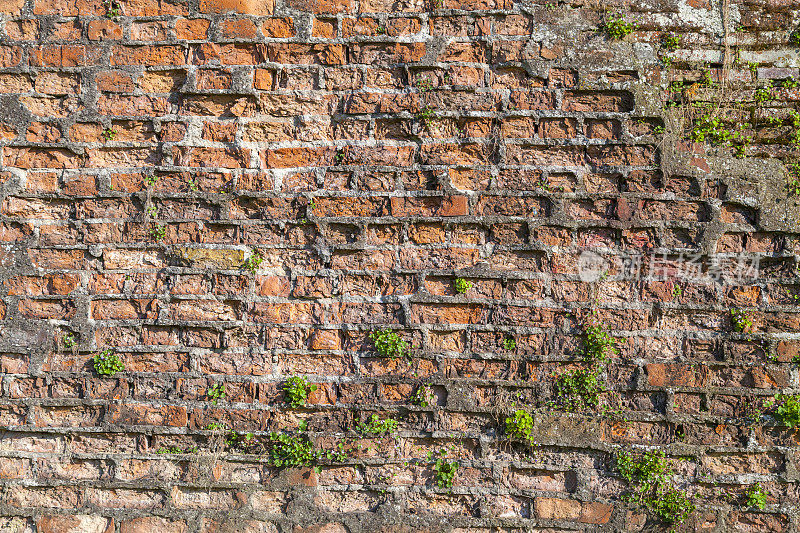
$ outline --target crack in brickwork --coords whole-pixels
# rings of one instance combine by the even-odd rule
[[[675,459],[673,480],[698,506],[681,531],[797,531],[797,431],[779,426],[767,410],[752,424],[755,404],[797,387],[796,202],[783,188],[785,164],[797,159],[786,123],[766,123],[766,116],[786,119],[799,91],[788,87],[756,111],[724,108],[755,133],[740,161],[728,149],[687,142],[682,110],[665,108],[672,80],[700,80],[698,64],[724,80],[725,92],[682,88],[683,101],[752,101],[756,85],[797,75],[798,51],[785,43],[800,5],[756,0],[741,4],[689,0],[637,2],[618,8],[638,29],[617,42],[597,30],[612,8],[592,2],[519,2],[508,0],[124,0],[0,0],[0,373],[0,531],[41,533],[228,532],[269,533],[637,531],[669,529],[641,507],[620,498],[629,488],[612,465],[616,451],[656,448]],[[619,352],[596,370],[605,391],[574,413],[563,412],[554,379],[581,368],[586,319],[591,316],[616,339]],[[682,280],[682,255],[700,255],[707,265],[712,258],[761,258],[759,279],[737,282],[729,268],[722,279]],[[601,262],[636,255],[664,255],[669,263],[666,278],[628,277],[616,267],[587,280],[581,266],[588,250]],[[305,435],[322,455],[300,468],[279,468],[267,453],[271,431]],[[408,357],[377,354],[369,333],[387,327],[410,345]],[[505,419],[520,407],[532,413],[529,439],[508,439]],[[120,357],[124,371],[99,376],[93,358],[105,350]],[[375,436],[365,425],[372,415],[398,420],[397,432]],[[757,481],[768,495],[764,510],[745,506],[743,498]],[[457,465],[452,488],[434,469],[439,454]],[[667,31],[680,36],[669,67],[658,45]],[[291,376],[305,376],[293,395],[294,408],[284,402],[284,385]],[[753,324],[733,332],[730,310],[741,308]]]

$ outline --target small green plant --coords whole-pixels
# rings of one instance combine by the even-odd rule
[[[782,81],[782,87],[788,89],[792,89],[800,87],[800,80],[796,80],[794,77],[790,77],[785,79]]]
[[[606,35],[613,40],[619,40],[624,38],[636,29],[636,25],[633,23],[626,22],[624,16],[618,13],[615,13],[606,15],[605,20],[601,28]]]
[[[334,164],[339,165],[343,163],[345,155],[345,150],[343,149],[338,149],[334,157]]]
[[[746,501],[745,503],[746,507],[755,508],[762,510],[766,507],[767,495],[759,483],[754,483],[748,490],[746,494]]]
[[[673,298],[679,298],[681,297],[683,293],[683,289],[678,285],[674,285],[673,290]]]
[[[124,365],[120,357],[110,349],[106,349],[95,355],[93,359],[95,371],[100,375],[107,376],[112,376],[124,370]]]
[[[205,428],[206,430],[215,431],[227,431],[228,429],[226,425],[222,423],[213,422],[208,424],[207,424]]]
[[[225,384],[220,383],[216,383],[207,389],[207,396],[211,399],[213,404],[216,405],[219,400],[224,400],[226,395]]]
[[[680,44],[680,38],[675,34],[670,32],[663,35],[661,41],[661,45],[664,49],[669,51],[673,51],[677,50]]]
[[[459,277],[454,280],[453,285],[455,291],[460,294],[463,294],[473,288],[473,283],[463,278]]]
[[[121,4],[115,0],[103,0],[103,3],[106,8],[106,17],[113,20],[118,19],[122,15],[122,11]]]
[[[568,412],[577,412],[598,407],[601,393],[605,391],[605,388],[599,379],[599,367],[591,367],[562,373],[556,377],[555,388],[556,399],[553,405]]]
[[[424,124],[425,127],[428,127],[435,118],[435,113],[434,109],[430,106],[426,104],[419,112],[415,114],[416,120]]]
[[[531,446],[535,445],[533,434],[534,421],[531,414],[524,410],[518,409],[510,416],[505,419],[505,434],[510,438],[522,440]]]
[[[326,456],[328,460],[341,463],[346,461],[349,457],[349,453],[345,446],[344,442],[338,442],[335,449],[329,450],[325,452],[325,456]]]
[[[157,217],[158,212],[158,208],[155,206],[150,206],[146,209],[146,213],[149,218],[153,218]]]
[[[428,453],[428,459],[432,461],[436,457],[435,463],[432,468],[434,472],[434,478],[438,487],[448,489],[453,487],[454,479],[459,466],[457,461],[450,462],[446,460],[446,450],[440,450],[438,454],[432,451]]]
[[[695,123],[690,133],[691,140],[695,142],[709,142],[715,145],[721,145],[733,147],[737,156],[742,156],[746,150],[747,147],[752,140],[752,136],[746,136],[744,132],[745,124],[740,122],[735,130],[730,130],[720,118],[712,116],[709,112],[700,116]]]
[[[800,145],[800,113],[794,110],[791,110],[789,115],[790,115],[791,128],[790,133],[790,142],[795,145]]]
[[[800,426],[800,394],[790,395],[781,394],[776,396],[772,414],[776,421],[782,426],[793,428]]]
[[[165,447],[163,446],[156,451],[156,454],[189,454],[197,452],[197,447],[195,446],[190,447],[185,450],[177,446],[174,445]]]
[[[165,238],[166,234],[166,226],[158,224],[149,230],[149,236],[156,242],[161,242]]]
[[[433,90],[433,84],[431,80],[427,78],[423,79],[419,79],[416,83],[416,86],[419,92],[423,94],[432,90]]]
[[[773,91],[772,82],[770,81],[766,86],[759,87],[755,90],[754,97],[755,101],[760,104],[773,99]]]
[[[195,179],[189,179],[188,183],[189,185],[189,190],[193,192],[197,192],[199,190],[198,181]]]
[[[740,309],[731,309],[730,313],[732,326],[735,332],[744,333],[749,333],[753,331],[754,325],[752,318],[747,311]]]
[[[422,407],[428,407],[434,404],[436,400],[432,387],[428,384],[421,384],[413,393],[410,400],[412,404]]]
[[[516,340],[512,337],[505,337],[503,340],[502,345],[505,350],[510,351],[514,350],[516,348],[517,344]]]
[[[319,453],[315,450],[311,441],[304,435],[290,435],[285,433],[271,432],[268,437],[268,459],[270,464],[277,467],[301,467],[313,465],[319,457]]]
[[[293,408],[305,406],[310,393],[318,389],[316,384],[309,384],[305,378],[297,376],[295,376],[286,380],[283,388],[285,401]]]
[[[390,435],[396,432],[398,426],[398,422],[392,418],[380,419],[377,414],[373,414],[364,421],[364,422],[357,425],[358,430],[367,435]]]
[[[592,321],[584,327],[587,335],[584,348],[584,357],[587,362],[604,364],[609,360],[611,356],[618,354],[619,350],[616,345],[616,341],[604,328],[601,324]]]
[[[640,455],[636,455],[621,451],[616,456],[615,460],[617,468],[621,475],[631,486],[633,491],[623,496],[624,501],[634,502],[645,507],[667,524],[676,524],[682,522],[694,512],[695,506],[684,491],[675,488],[672,484],[671,479],[674,475],[670,468],[663,452],[650,452]]]
[[[68,348],[72,348],[76,346],[76,339],[74,334],[70,333],[65,333],[62,338],[62,342],[64,347]]]
[[[789,43],[796,46],[800,46],[800,29],[795,29],[790,35],[788,39]]]
[[[117,131],[112,128],[105,128],[101,133],[102,138],[107,141],[111,141],[115,139],[117,135]]]
[[[409,346],[407,342],[401,339],[397,333],[389,329],[383,329],[371,332],[369,337],[373,342],[376,349],[379,354],[393,359],[406,356],[409,352]]]
[[[253,249],[251,252],[250,256],[246,259],[242,265],[243,269],[248,271],[252,274],[255,275],[258,270],[264,259],[259,250]]]
[[[386,29],[385,26],[381,25],[376,28],[376,32],[378,35],[382,35],[386,33]]]
[[[155,185],[158,181],[159,177],[157,175],[151,174],[153,175],[147,175],[144,179],[145,184],[149,187],[151,187]]]

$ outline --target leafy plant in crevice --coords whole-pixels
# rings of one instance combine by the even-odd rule
[[[295,408],[305,406],[310,393],[318,389],[316,384],[309,384],[305,378],[298,376],[294,376],[286,380],[283,388],[285,401],[292,407]]]
[[[795,428],[800,427],[800,394],[788,395],[784,394],[780,394],[775,397],[774,403],[770,407],[770,413],[777,423],[788,428]]]
[[[603,369],[599,364],[589,367],[561,373],[556,378],[554,385],[556,397],[555,406],[568,412],[574,412],[598,408],[600,396],[606,390],[599,377]]]
[[[278,467],[300,467],[311,466],[315,464],[319,457],[319,453],[314,448],[313,444],[307,436],[302,434],[289,434],[285,433],[271,432],[268,436],[266,444],[267,452],[267,456],[271,465]]]
[[[446,459],[446,450],[441,450],[437,453],[432,451],[428,452],[428,461],[435,461],[432,467],[434,473],[434,479],[437,487],[449,489],[453,487],[454,479],[460,464],[456,461],[451,462]]]
[[[121,3],[115,0],[103,0],[103,4],[106,9],[106,16],[108,19],[115,20],[119,18],[122,14],[122,7]]]
[[[620,450],[615,457],[615,465],[620,474],[628,483],[632,491],[622,496],[623,500],[643,506],[665,523],[671,525],[680,523],[687,519],[695,510],[695,505],[685,491],[675,488],[672,482],[674,474],[663,452],[653,451],[638,455]]]
[[[211,399],[213,404],[216,405],[219,400],[224,400],[226,395],[225,384],[221,383],[216,383],[209,387],[206,393],[209,399]]]
[[[453,285],[455,291],[460,294],[464,294],[473,288],[473,283],[463,278],[459,277],[454,280]]]
[[[586,336],[583,349],[583,357],[584,367],[555,375],[554,389],[555,399],[548,403],[551,407],[569,412],[574,412],[598,408],[601,395],[606,389],[600,378],[611,356],[618,353],[615,339],[591,316],[584,326]]]
[[[714,116],[710,111],[703,114],[695,120],[692,128],[689,134],[690,139],[695,142],[708,142],[714,145],[720,145],[732,147],[737,157],[744,157],[747,148],[752,141],[752,136],[747,136],[744,132],[745,127],[744,123],[739,123],[735,129],[730,129],[724,121],[718,117]]]
[[[158,224],[155,224],[148,232],[149,236],[153,239],[154,242],[161,242],[165,238],[166,234],[166,226]]]
[[[766,507],[766,503],[768,494],[763,489],[759,482],[751,486],[745,494],[746,498],[745,503],[745,507],[756,508],[762,510]]]
[[[753,320],[751,316],[747,311],[740,309],[731,309],[730,311],[731,323],[734,331],[741,333],[752,333],[754,326]]]
[[[391,418],[381,419],[377,414],[373,414],[365,420],[357,424],[357,430],[363,434],[377,436],[390,435],[396,432],[398,427],[398,422]]]
[[[535,442],[533,436],[534,421],[532,415],[523,409],[517,409],[513,414],[505,419],[505,433],[507,437],[524,441],[531,446],[535,446]]]
[[[124,371],[124,365],[121,358],[111,349],[106,349],[95,355],[93,359],[93,365],[95,370],[99,375],[112,377],[112,376],[119,372]]]
[[[397,333],[389,329],[382,329],[376,330],[370,333],[369,337],[372,341],[378,353],[383,356],[394,358],[403,357],[409,354],[409,344],[401,338]]]
[[[254,276],[258,270],[264,259],[259,250],[253,248],[249,257],[243,262],[242,267],[245,270],[249,271]]]
[[[436,398],[432,387],[428,384],[422,384],[417,387],[411,397],[410,402],[414,405],[425,408],[435,404]]]
[[[65,348],[74,349],[77,345],[76,336],[72,333],[65,333],[62,337],[62,343]]]
[[[756,103],[760,104],[773,99],[773,88],[771,80],[764,86],[759,87],[755,89],[754,95],[754,99]]]
[[[604,33],[612,40],[619,40],[624,38],[636,29],[636,24],[627,22],[622,14],[616,13],[607,14],[601,28]]]
[[[677,50],[680,44],[680,40],[679,36],[674,33],[670,32],[663,35],[661,39],[661,47],[666,50],[671,52]]]
[[[117,131],[115,129],[111,128],[105,128],[101,133],[101,137],[106,141],[111,141],[115,139],[117,135]]]
[[[514,350],[515,349],[517,345],[516,340],[512,337],[505,337],[502,342],[502,345],[505,350],[510,351]]]

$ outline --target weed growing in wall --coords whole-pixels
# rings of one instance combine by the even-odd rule
[[[307,436],[298,434],[290,435],[285,433],[271,432],[266,443],[268,449],[267,454],[270,464],[277,467],[300,467],[313,465],[318,458],[319,454],[315,451],[312,443]]]
[[[792,428],[800,427],[800,394],[790,395],[780,394],[776,396],[772,411],[772,415],[781,426]]]
[[[671,525],[681,523],[694,512],[695,506],[688,496],[686,492],[675,488],[671,480],[675,474],[672,470],[663,452],[653,451],[638,455],[622,451],[616,455],[616,467],[621,475],[629,484],[633,491],[623,496],[624,501],[633,502],[643,506],[664,522]]]
[[[225,385],[221,383],[216,383],[207,389],[207,395],[209,399],[211,399],[213,404],[216,405],[219,400],[224,400],[226,395],[225,389]]]
[[[766,507],[767,495],[759,483],[756,483],[747,490],[746,497],[745,506],[762,510]]]
[[[106,349],[95,355],[93,359],[94,367],[95,371],[100,375],[110,377],[124,370],[124,365],[120,357],[110,349]]]
[[[437,453],[432,451],[428,452],[428,459],[435,462],[432,468],[434,472],[434,479],[437,487],[449,489],[453,487],[455,476],[459,467],[459,463],[455,461],[450,462],[445,458],[446,454],[446,450],[441,450]]]
[[[377,414],[373,414],[363,422],[357,424],[358,431],[367,435],[379,436],[386,435],[390,435],[396,432],[398,427],[398,422],[392,418],[380,419]]]
[[[525,441],[529,446],[534,446],[533,433],[534,421],[531,414],[524,410],[518,409],[510,416],[505,419],[505,434],[510,438]]]
[[[248,271],[254,276],[258,270],[264,259],[259,250],[252,249],[250,256],[246,259],[242,265],[243,269]]]
[[[105,128],[101,133],[101,137],[106,141],[111,141],[115,139],[117,135],[117,131],[112,128]]]
[[[625,20],[624,16],[618,13],[611,14],[607,14],[604,22],[600,29],[612,40],[619,40],[624,38],[630,34],[636,29],[636,25]]]
[[[733,309],[730,311],[731,323],[734,331],[741,333],[751,333],[754,328],[754,324],[752,318],[747,311],[740,309]]]
[[[432,387],[428,384],[423,384],[418,386],[412,395],[410,400],[412,404],[422,407],[428,407],[435,404],[436,399]]]
[[[389,329],[382,329],[371,332],[369,337],[373,342],[376,349],[379,354],[393,359],[406,356],[409,352],[409,346],[407,342],[402,339],[397,333]]]
[[[455,291],[460,294],[464,294],[473,288],[473,283],[463,278],[459,277],[454,280],[453,285]]]
[[[586,337],[583,350],[583,359],[586,367],[561,373],[556,375],[554,384],[555,400],[550,402],[549,406],[569,412],[574,412],[594,409],[599,406],[600,396],[606,389],[601,381],[600,377],[612,355],[619,353],[615,340],[602,325],[591,318],[584,326]]]
[[[305,406],[310,393],[318,389],[316,384],[309,384],[305,378],[297,376],[287,379],[283,388],[285,401],[293,408]]]

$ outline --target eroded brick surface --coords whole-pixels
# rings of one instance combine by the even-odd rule
[[[236,532],[267,533],[638,531],[668,529],[653,513],[621,496],[631,488],[613,467],[616,452],[656,448],[673,457],[674,485],[686,490],[696,510],[677,527],[687,531],[796,531],[798,433],[781,424],[769,402],[798,387],[797,227],[798,91],[798,54],[791,37],[800,9],[794,1],[573,3],[496,0],[113,0],[0,0],[0,486],[0,531],[33,533]],[[583,369],[584,321],[592,315],[616,340],[618,350],[602,368],[600,402],[566,411],[555,382],[563,372]],[[336,452],[297,468],[284,468],[249,440],[267,439],[271,431],[306,435],[316,450]],[[394,329],[411,347],[403,358],[377,354],[369,332]],[[533,415],[530,443],[508,439],[505,418],[521,407]],[[290,376],[305,376],[314,386],[304,405],[289,406],[283,387]],[[613,11],[638,25],[621,41],[603,33]],[[452,488],[438,486],[434,465],[439,453],[458,466]],[[398,420],[396,433],[370,435],[361,424],[373,414]],[[95,356],[117,355],[126,368],[113,376],[97,374]],[[746,494],[756,481],[767,494],[765,509],[746,506]],[[738,276],[760,259],[757,279]],[[456,277],[472,283],[463,295],[454,288]],[[730,309],[742,310],[748,321],[737,326]]]

